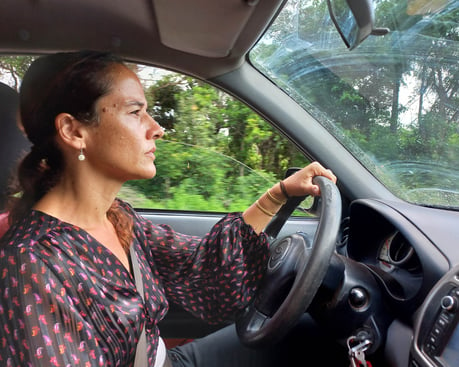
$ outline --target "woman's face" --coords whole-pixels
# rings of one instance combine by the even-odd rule
[[[99,118],[99,125],[90,128],[85,149],[86,161],[93,166],[98,172],[109,178],[122,182],[133,179],[151,178],[155,176],[157,170],[154,164],[156,147],[155,140],[163,136],[163,130],[147,112],[147,104],[141,83],[133,71],[121,65],[115,65],[110,72],[112,80],[110,92],[97,101],[96,108]]]

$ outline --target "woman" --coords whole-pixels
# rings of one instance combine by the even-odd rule
[[[154,224],[137,215],[128,204],[116,199],[118,191],[126,180],[152,178],[156,173],[155,162],[156,140],[163,136],[163,130],[147,112],[147,104],[141,83],[135,74],[113,55],[94,52],[76,52],[51,55],[37,59],[25,74],[20,93],[20,113],[25,132],[33,145],[31,151],[20,164],[18,178],[23,196],[10,207],[12,225],[0,244],[1,289],[0,308],[0,364],[8,366],[132,366],[141,329],[146,329],[148,366],[163,366],[167,356],[156,324],[167,312],[167,299],[180,304],[195,315],[209,321],[228,320],[249,302],[264,271],[268,255],[268,245],[263,229],[288,195],[319,195],[319,188],[312,184],[312,176],[323,175],[335,181],[334,175],[317,163],[313,163],[270,189],[243,213],[227,214],[203,239],[177,233],[167,226]],[[129,250],[132,246],[142,274],[144,295],[137,291],[132,274]],[[173,352],[174,366],[185,365],[178,359],[195,360],[200,352],[197,341],[194,347]]]

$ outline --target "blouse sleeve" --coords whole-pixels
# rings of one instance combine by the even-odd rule
[[[245,223],[240,213],[233,213],[227,215],[218,222],[204,238],[177,233],[166,225],[155,225],[147,220],[142,219],[142,226],[151,250],[153,260],[164,286],[168,299],[180,305],[193,314],[211,323],[221,322],[233,319],[236,313],[244,308],[251,300],[258,284],[265,272],[267,262],[269,255],[267,237],[263,234],[257,235],[250,225]]]

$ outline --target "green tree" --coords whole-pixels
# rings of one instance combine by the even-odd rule
[[[10,81],[9,85],[17,91],[19,91],[20,84],[25,73],[32,62],[36,58],[33,56],[3,56],[0,60],[0,77],[1,77]]]

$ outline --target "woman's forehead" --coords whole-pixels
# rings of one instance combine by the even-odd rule
[[[112,74],[112,84],[109,93],[102,97],[101,100],[111,100],[123,105],[136,104],[145,104],[146,102],[143,87],[135,73],[131,70],[123,66],[123,70],[119,70]]]

